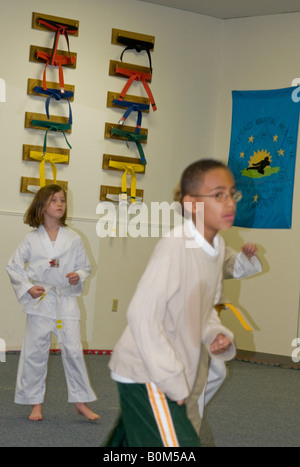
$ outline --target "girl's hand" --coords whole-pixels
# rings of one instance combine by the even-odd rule
[[[66,274],[66,278],[68,278],[70,285],[77,285],[80,279],[79,275],[77,273],[73,272]]]
[[[45,289],[43,287],[39,286],[33,286],[32,288],[28,290],[28,292],[34,300],[35,299],[41,297],[45,291]]]
[[[258,249],[255,244],[250,243],[246,243],[241,249],[241,250],[247,258],[248,259],[250,259],[257,254]]]

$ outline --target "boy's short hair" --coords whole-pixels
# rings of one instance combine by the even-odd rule
[[[176,199],[181,202],[186,195],[197,193],[203,181],[205,174],[210,171],[214,169],[222,168],[228,170],[228,168],[225,164],[220,161],[212,159],[203,159],[193,163],[186,168],[183,173],[181,179],[180,184],[174,194],[174,196],[176,192]]]
[[[26,212],[24,216],[24,223],[32,227],[37,228],[44,223],[44,213],[50,199],[54,194],[63,191],[65,198],[67,197],[66,191],[60,186],[55,184],[50,184],[40,189],[36,194],[31,204]],[[60,224],[63,226],[66,226],[67,208],[64,215],[60,220]]]

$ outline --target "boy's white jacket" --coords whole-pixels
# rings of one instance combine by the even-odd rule
[[[172,400],[178,401],[186,398],[190,392],[196,377],[202,342],[208,347],[220,332],[231,339],[232,345],[228,351],[214,357],[226,360],[233,359],[236,351],[233,341],[233,334],[223,326],[213,306],[219,301],[222,292],[223,266],[227,265],[227,275],[233,277],[236,254],[225,248],[224,240],[218,235],[215,239],[215,247],[213,254],[206,248],[186,248],[188,239],[183,236],[164,238],[158,242],[145,271],[137,287],[127,313],[128,325],[116,346],[109,364],[114,379],[121,382],[129,382],[142,383],[153,382]],[[225,258],[225,251],[230,255],[233,259]],[[249,265],[253,272],[258,272]]]
[[[80,236],[68,227],[60,227],[54,247],[44,227],[40,226],[39,228],[28,233],[18,247],[15,253],[10,259],[6,268],[16,295],[20,303],[25,304],[25,313],[56,319],[57,301],[59,296],[62,319],[80,319],[80,312],[76,297],[82,294],[84,282],[91,272],[91,266]],[[33,299],[27,291],[34,285],[42,285],[48,293],[43,300]],[[80,280],[76,286],[71,286],[66,276],[69,272],[75,272],[79,274]],[[51,267],[50,262],[57,259],[60,267]]]

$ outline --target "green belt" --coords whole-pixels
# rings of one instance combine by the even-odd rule
[[[111,130],[111,134],[115,134],[115,135],[124,137],[129,141],[135,142],[141,159],[141,163],[146,166],[146,159],[141,145],[141,141],[146,140],[147,136],[143,134],[139,134],[132,132],[127,131],[112,127]]]

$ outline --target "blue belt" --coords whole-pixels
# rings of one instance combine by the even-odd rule
[[[147,104],[131,102],[132,101],[121,101],[117,99],[113,99],[113,104],[123,107],[127,107],[127,109],[122,117],[119,121],[118,123],[122,125],[124,124],[126,120],[133,111],[137,111],[137,122],[136,126],[135,133],[140,133],[141,126],[142,122],[142,111],[145,110],[149,110],[149,105]]]
[[[35,86],[33,90],[34,92],[48,96],[46,100],[45,106],[46,110],[47,117],[48,119],[50,118],[49,111],[50,100],[51,98],[55,98],[55,100],[60,101],[61,99],[65,99],[68,101],[69,107],[69,123],[72,124],[72,114],[71,107],[69,99],[73,97],[74,93],[71,91],[67,91],[61,92],[61,90],[55,89],[44,89],[43,87]]]

